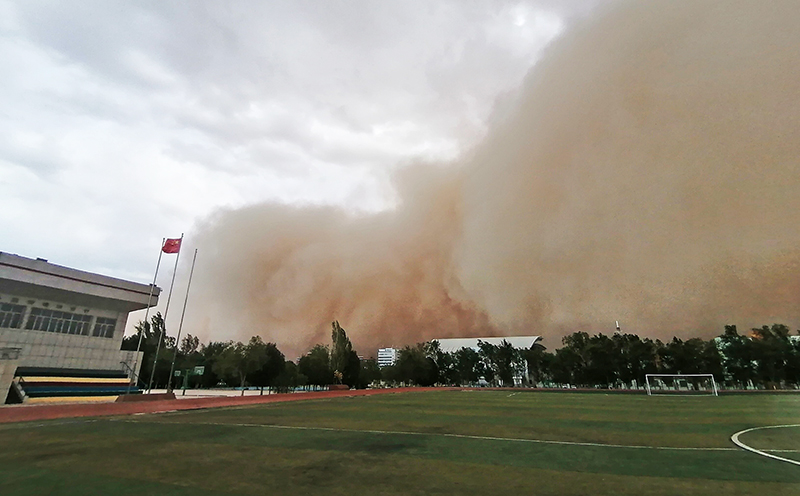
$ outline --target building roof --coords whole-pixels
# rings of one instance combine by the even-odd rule
[[[508,342],[514,347],[528,349],[532,347],[536,341],[540,339],[540,336],[508,336],[504,337],[486,337],[464,338],[451,338],[435,339],[439,342],[441,350],[445,352],[453,352],[465,347],[468,348],[478,349],[478,341],[486,342],[495,345],[500,345],[504,340]]]
[[[32,259],[12,254],[0,252],[0,292],[15,294],[20,296],[45,299],[90,306],[111,306],[121,310],[131,311],[145,308],[149,301],[152,307],[157,303],[161,288],[153,287],[151,300],[150,297],[151,285],[133,282],[53,264],[43,259]]]

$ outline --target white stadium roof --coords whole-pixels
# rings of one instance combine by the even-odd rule
[[[478,341],[486,342],[495,345],[500,345],[504,340],[509,342],[513,347],[518,348],[528,349],[532,347],[536,341],[540,339],[540,336],[508,336],[506,337],[487,337],[465,338],[452,338],[436,339],[439,343],[442,351],[450,353],[465,347],[478,350]]]

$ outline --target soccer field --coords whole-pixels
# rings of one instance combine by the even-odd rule
[[[769,459],[734,447],[729,436],[751,427],[800,423],[800,395],[774,395],[703,397],[653,397],[615,394],[478,391],[418,392],[143,415],[0,425],[0,495],[64,494],[268,494],[272,495],[333,494],[577,494],[800,494],[800,466]],[[782,428],[742,434],[742,441],[788,458],[800,459],[800,428]]]

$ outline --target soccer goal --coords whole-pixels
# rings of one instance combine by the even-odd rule
[[[646,374],[645,379],[646,390],[648,395],[661,394],[684,394],[691,395],[706,394],[718,396],[718,389],[713,374]]]

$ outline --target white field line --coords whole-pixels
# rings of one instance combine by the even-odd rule
[[[35,428],[65,425],[97,422],[97,419],[78,419],[56,420],[54,419],[34,424],[23,421],[19,422],[0,424],[0,430],[24,429]]]
[[[767,451],[778,452],[794,452],[796,451],[784,450],[760,450],[750,447],[739,440],[740,436],[746,433],[758,430],[769,429],[783,428],[800,427],[800,424],[792,424],[788,425],[782,425],[758,427],[743,430],[736,433],[731,436],[731,441],[741,448],[759,455],[800,466],[800,461],[789,459],[768,453]]]
[[[467,439],[560,445],[636,449],[668,450],[681,451],[735,451],[735,448],[691,447],[674,447],[630,445],[544,440],[465,435],[441,433],[428,433],[405,431],[391,431],[348,429],[317,427],[258,424],[199,422],[187,422],[183,424],[267,428],[294,430],[316,430],[321,431],[363,433],[390,435],[433,436]],[[16,424],[0,425],[0,431],[6,429],[15,429],[36,428],[85,423],[92,423],[101,421],[152,424],[171,424],[167,422],[154,422],[138,420],[129,420],[114,418],[105,418],[101,419],[72,420],[48,422],[33,424]],[[800,424],[772,426],[753,428],[741,431],[733,435],[731,439],[736,445],[744,449],[761,455],[799,465],[800,462],[772,455],[768,453],[798,453],[800,450],[773,449],[765,450],[756,450],[739,441],[738,437],[745,433],[760,429],[790,427],[800,427]],[[138,413],[134,416],[168,413],[189,413],[189,411],[168,410],[148,413]]]
[[[258,424],[209,422],[187,422],[182,425],[203,425],[264,428],[294,430],[329,431],[329,432],[362,433],[386,435],[431,436],[464,439],[513,442],[576,446],[613,448],[663,450],[678,451],[736,451],[736,448],[721,447],[717,448],[711,447],[676,447],[628,445],[582,442],[561,441],[483,436],[441,433],[431,433],[404,431],[393,431],[348,429],[321,427],[295,426]],[[167,422],[152,422],[137,420],[109,419],[107,421],[150,424],[171,424]]]

